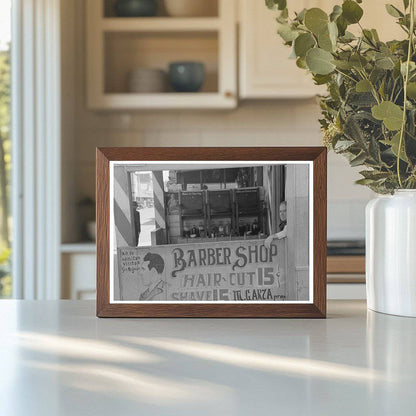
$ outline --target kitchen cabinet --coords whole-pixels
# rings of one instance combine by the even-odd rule
[[[95,243],[79,243],[75,244],[65,244],[61,245],[62,284],[61,287],[61,298],[65,299],[82,300],[95,299],[96,295],[96,259],[95,252],[96,250]]]
[[[116,17],[113,12],[112,1],[88,0],[86,4],[87,18],[86,60],[87,66],[87,104],[89,109],[135,109],[150,108],[187,109],[234,108],[237,104],[237,79],[236,58],[237,54],[236,37],[236,10],[234,1],[226,0],[206,0],[217,3],[218,12],[216,16],[199,17],[171,17],[161,14],[155,17]],[[138,69],[162,70],[167,73],[170,62],[195,61],[204,63],[206,77],[201,91],[192,93],[174,92],[168,85],[163,92],[147,93],[129,92],[127,86],[130,73]]]
[[[290,50],[276,33],[276,22],[275,17],[279,12],[268,10],[263,1],[239,0],[239,94],[242,99],[306,98],[315,96],[319,92],[319,88],[314,85],[311,76],[296,66],[295,60],[289,58]],[[317,5],[318,1],[304,0],[294,0],[289,3],[290,10],[301,10],[306,7],[313,7],[312,4]]]
[[[285,46],[276,31],[277,27],[275,18],[279,12],[268,10],[263,1],[239,0],[239,94],[241,99],[270,99],[305,98],[312,97],[325,91],[324,87],[315,86],[310,75],[304,70],[297,67],[295,61],[289,57],[291,51],[289,47]],[[404,33],[388,14],[383,4],[375,1],[368,1],[361,4],[364,10],[364,15],[361,23],[365,28],[377,28],[381,40],[387,40],[395,38],[403,38]],[[304,8],[319,7],[327,12],[331,11],[334,4],[341,4],[336,0],[291,0],[288,4],[290,13],[300,11]],[[402,9],[402,0],[395,0],[391,3]],[[348,27],[351,31],[356,33],[361,29],[357,25]]]

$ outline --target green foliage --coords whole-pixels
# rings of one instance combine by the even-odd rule
[[[351,24],[358,23],[363,15],[363,10],[355,1],[351,0],[346,0],[342,5],[342,17],[346,20],[348,24]]]
[[[345,156],[352,166],[366,166],[360,174],[364,177],[356,182],[366,186],[379,193],[390,193],[399,188],[416,188],[416,56],[414,38],[414,5],[416,0],[403,0],[402,10],[390,4],[385,5],[387,11],[407,35],[407,39],[381,42],[376,29],[363,28],[360,23],[364,13],[359,0],[345,0],[334,6],[330,14],[319,8],[304,9],[291,18],[285,1],[265,0],[268,7],[281,12],[278,18],[278,32],[288,46],[292,47],[292,53],[296,59],[296,65],[312,74],[313,79],[317,85],[326,85],[328,94],[319,98],[323,117],[320,121],[325,144],[336,152]],[[353,32],[360,33],[357,37],[348,28],[352,25],[358,26]]]
[[[286,0],[266,0],[266,4],[269,9],[276,10],[282,10],[286,8]]]
[[[11,289],[10,266],[10,257],[11,253],[10,249],[2,248],[0,251],[0,299],[10,297],[11,293]]]
[[[0,127],[3,131],[8,128],[10,121],[10,52],[7,50],[0,50]]]
[[[10,152],[11,148],[10,139],[10,53],[9,49],[5,50],[0,50],[0,232],[1,236],[0,241],[0,298],[5,297],[10,297],[11,293],[10,259],[10,246],[8,226],[9,222],[9,181],[11,165],[11,161]]]
[[[372,114],[375,119],[383,121],[386,128],[393,131],[397,131],[401,128],[403,113],[402,109],[397,105],[390,101],[384,101],[372,107]]]
[[[306,63],[310,71],[311,71],[315,74],[324,75],[330,74],[334,70],[335,66],[332,62],[333,61],[333,57],[331,53],[324,50],[320,48],[312,48],[307,52],[306,57]]]

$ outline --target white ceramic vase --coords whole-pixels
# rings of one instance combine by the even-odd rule
[[[384,313],[412,317],[416,317],[416,190],[397,190],[393,196],[381,196],[370,201],[366,208],[366,272],[367,304],[369,309]]]

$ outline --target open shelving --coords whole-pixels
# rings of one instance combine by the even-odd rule
[[[156,17],[143,17],[135,18],[115,17],[112,13],[112,1],[87,0],[87,106],[92,109],[160,109],[235,108],[237,103],[236,58],[236,30],[228,30],[235,25],[235,2],[227,0],[218,0],[218,15],[205,17],[170,17],[163,15]],[[129,72],[139,68],[163,69],[167,74],[169,63],[177,61],[197,61],[205,64],[206,78],[200,91],[193,93],[178,93],[168,88],[165,93],[132,93],[127,91],[127,80]]]

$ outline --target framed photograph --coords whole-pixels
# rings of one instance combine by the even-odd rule
[[[291,147],[237,148],[97,148],[97,317],[247,317],[324,318],[326,314],[326,148],[320,147],[299,148]]]

